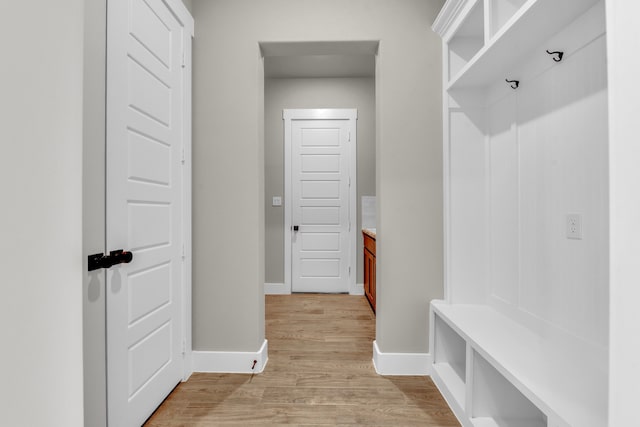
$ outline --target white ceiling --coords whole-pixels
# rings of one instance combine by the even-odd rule
[[[260,44],[265,63],[265,78],[318,78],[341,77],[375,77],[375,58],[378,48],[378,41],[334,41],[332,42],[266,42]]]

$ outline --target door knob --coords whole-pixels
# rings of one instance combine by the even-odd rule
[[[90,255],[88,257],[88,271],[93,271],[97,269],[104,268],[109,268],[115,265],[125,263],[130,263],[133,258],[132,252],[120,249],[118,250],[110,251],[109,256],[102,253]]]
[[[294,225],[293,227],[293,231],[295,232],[299,231],[299,227],[298,225]]]

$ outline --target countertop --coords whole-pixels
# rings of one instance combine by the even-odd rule
[[[376,239],[376,229],[374,228],[363,228],[362,231],[365,234],[374,239]]]

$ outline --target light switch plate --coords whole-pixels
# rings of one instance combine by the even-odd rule
[[[575,239],[579,240],[582,239],[582,219],[580,214],[567,214],[566,219],[566,237],[569,239]]]
[[[276,207],[278,206],[282,206],[282,200],[281,196],[274,196],[272,199],[272,206]]]

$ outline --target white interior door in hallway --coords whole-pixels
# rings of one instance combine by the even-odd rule
[[[291,278],[291,291],[298,292],[344,293],[349,291],[356,272],[352,270],[351,262],[355,252],[355,181],[356,129],[357,111],[353,109],[313,109],[309,110],[285,110],[285,151],[290,153],[289,163],[285,158],[285,169],[290,170],[290,176],[284,179],[290,183],[289,191],[285,190],[285,211],[290,211],[290,217],[285,216],[285,229],[289,236],[285,236],[285,242],[290,242]]]
[[[185,242],[184,177],[185,122],[190,122],[185,111],[185,75],[190,69],[185,62],[185,47],[190,41],[190,35],[171,8],[172,0],[108,0],[107,89],[107,246],[110,250],[122,248],[133,252],[133,262],[109,269],[107,277],[107,356],[108,422],[110,426],[140,426],[157,407],[183,377],[184,337],[184,246]]]

